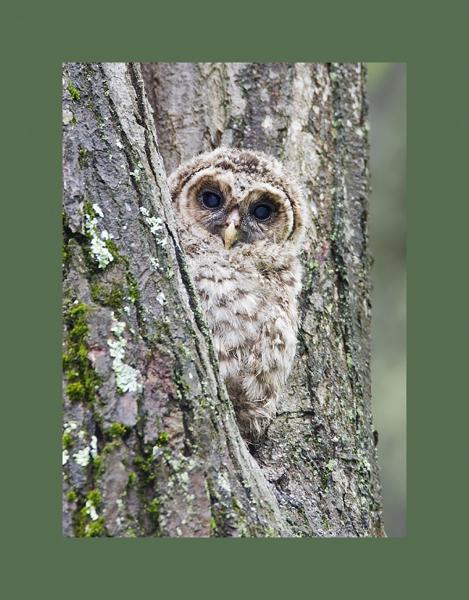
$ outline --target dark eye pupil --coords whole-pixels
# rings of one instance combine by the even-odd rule
[[[218,208],[221,204],[221,197],[218,193],[212,192],[207,191],[202,194],[202,201],[205,207],[210,208]]]
[[[263,220],[267,219],[270,215],[272,211],[272,208],[268,205],[264,204],[260,204],[255,207],[253,211],[253,215],[259,220]]]

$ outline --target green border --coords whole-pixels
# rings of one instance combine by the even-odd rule
[[[139,1],[28,2],[19,0],[2,8],[2,57],[10,58],[2,71],[2,179],[2,374],[2,549],[2,587],[6,598],[128,598],[146,592],[155,596],[245,598],[293,597],[322,593],[331,598],[356,592],[361,597],[463,598],[465,535],[463,479],[467,481],[466,450],[467,387],[462,379],[467,352],[464,302],[468,267],[460,264],[466,251],[467,212],[461,210],[467,196],[466,174],[467,138],[459,134],[467,125],[467,95],[456,91],[455,82],[468,78],[465,47],[467,15],[463,2],[446,1],[437,7],[409,2],[325,2],[320,6],[292,1],[284,4],[216,1],[204,4],[173,1],[161,6]],[[408,63],[409,123],[409,229],[408,260],[409,302],[408,458],[409,504],[408,536],[400,540],[71,540],[61,537],[58,462],[60,454],[60,273],[60,64],[67,60],[131,60],[260,60],[317,61],[370,60]]]

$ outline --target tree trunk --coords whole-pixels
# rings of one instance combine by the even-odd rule
[[[367,228],[368,157],[364,68],[360,65],[246,64],[145,64],[143,70],[147,93],[153,107],[155,127],[138,64],[65,64],[63,77],[64,169],[64,471],[63,528],[67,536],[383,536],[379,482],[371,420],[369,368],[370,304]],[[250,453],[238,430],[233,410],[220,379],[210,337],[178,240],[163,160],[168,173],[191,155],[222,144],[263,150],[277,156],[293,170],[309,199],[311,224],[304,252],[305,277],[301,301],[302,319],[296,365],[277,415],[262,443]]]

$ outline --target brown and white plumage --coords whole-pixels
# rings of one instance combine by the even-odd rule
[[[175,202],[181,238],[213,337],[222,376],[235,409],[242,434],[250,441],[258,438],[275,414],[279,396],[287,380],[295,354],[298,320],[297,297],[301,288],[301,269],[298,257],[303,230],[304,206],[299,192],[283,171],[281,164],[275,158],[256,152],[220,148],[212,152],[201,154],[179,167],[170,177],[170,189]]]

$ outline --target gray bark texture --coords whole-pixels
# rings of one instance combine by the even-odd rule
[[[63,530],[66,536],[140,537],[145,536],[196,537],[359,537],[384,535],[379,480],[371,416],[370,383],[370,262],[367,240],[368,149],[366,115],[365,70],[362,64],[107,63],[89,64],[69,63],[63,68],[64,334]],[[302,319],[295,366],[278,413],[260,444],[249,449],[239,433],[234,412],[219,376],[216,358],[179,241],[166,177],[182,160],[220,145],[257,149],[275,155],[291,169],[307,196],[310,212],[310,226],[302,257],[305,269],[301,303]]]

